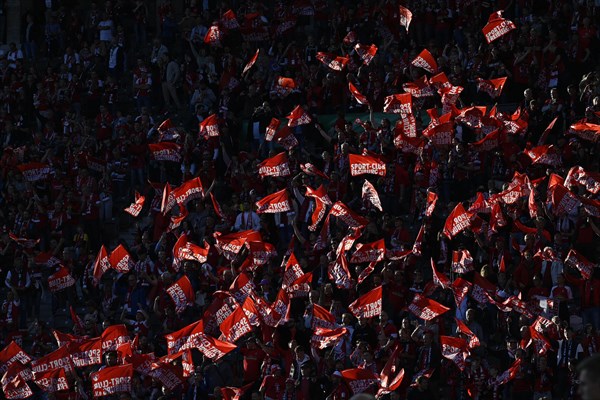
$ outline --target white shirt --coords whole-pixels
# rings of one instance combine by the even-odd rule
[[[234,226],[235,230],[249,230],[251,229],[256,231],[260,231],[260,219],[257,213],[253,211],[246,211],[240,213],[236,218]]]
[[[113,32],[112,34],[113,26],[113,21],[111,20],[102,20],[98,25],[99,28],[111,28],[109,29],[101,29],[99,33],[99,37],[100,41],[110,42],[113,38]]]

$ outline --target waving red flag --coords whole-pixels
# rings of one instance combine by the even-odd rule
[[[506,217],[505,219],[503,212],[502,214],[502,209],[499,203],[494,203],[491,209],[490,222],[489,221],[490,230],[494,232],[499,232],[500,228],[505,227],[507,224]]]
[[[214,196],[212,192],[209,193],[213,207],[215,213],[219,218],[224,219],[225,217],[225,215],[221,207]]]
[[[107,270],[111,268],[108,256],[107,251],[104,245],[102,245],[97,256],[94,264],[93,275],[94,280],[93,281],[96,286],[98,284],[102,276]]]
[[[351,276],[349,271],[347,262],[346,258],[343,253],[338,255],[336,260],[332,262],[328,265],[328,276],[334,283],[339,289],[349,289],[351,286]]]
[[[562,215],[569,214],[579,206],[582,204],[578,197],[567,189],[561,184],[556,184],[551,190],[551,195],[550,202],[552,206],[552,210],[555,215]]]
[[[317,304],[312,304],[312,308],[311,329],[314,330],[319,327],[333,329],[337,327],[336,320],[334,316],[327,310],[321,306]]]
[[[97,338],[87,339],[80,342],[73,342],[69,343],[69,350],[71,353],[71,358],[76,368],[102,364],[102,339],[98,336]]]
[[[247,241],[262,241],[262,237],[259,232],[251,230],[244,231],[236,232],[224,235],[219,232],[215,232],[213,235],[215,239],[215,247],[229,260],[234,260]]]
[[[392,113],[405,115],[412,114],[412,98],[411,93],[403,93],[401,94],[395,94],[385,97],[384,109],[383,111],[387,113]]]
[[[109,326],[105,329],[101,335],[102,343],[102,350],[103,352],[116,350],[118,346],[130,342],[129,334],[127,328],[124,324],[118,324]]]
[[[265,136],[265,140],[269,142],[273,140],[279,127],[281,123],[281,121],[280,120],[276,118],[272,118],[269,124],[266,129]]]
[[[482,30],[488,44],[489,44],[516,28],[513,22],[507,20],[502,17],[502,10],[492,13],[489,18],[488,22]]]
[[[454,131],[455,131],[453,122],[448,122],[439,124],[431,128],[427,128],[423,131],[423,135],[428,138],[434,146],[452,146],[454,139]]]
[[[133,367],[132,363],[123,365],[108,367],[91,374],[92,387],[94,397],[108,396],[119,393],[131,393],[132,389]]]
[[[291,78],[284,77],[281,76],[274,82],[273,93],[282,99],[292,93],[297,86],[295,81]]]
[[[70,273],[69,269],[61,265],[60,264],[58,271],[48,277],[48,287],[50,291],[54,293],[67,288],[75,284],[75,280]]]
[[[385,257],[385,243],[383,238],[374,242],[363,244],[361,243],[357,244],[356,249],[351,258],[349,263],[356,263],[377,262],[382,261]]]
[[[311,347],[322,350],[328,347],[335,346],[344,336],[348,334],[348,330],[344,327],[340,327],[332,329],[320,327],[317,327],[314,331],[311,341]]]
[[[455,320],[457,324],[457,331],[462,334],[468,337],[468,348],[471,349],[480,346],[480,342],[478,338],[463,321],[460,320],[455,318]]]
[[[371,318],[380,315],[382,310],[382,288],[383,287],[379,286],[360,297],[348,306],[349,311],[358,318]]]
[[[252,259],[253,265],[264,265],[268,263],[273,257],[277,256],[277,252],[275,248],[272,244],[260,241],[252,241],[245,243],[249,250],[249,255]]]
[[[467,249],[457,251],[453,251],[452,256],[452,269],[454,273],[461,274],[465,274],[473,270],[473,258],[470,253]]]
[[[465,340],[459,338],[448,336],[440,336],[440,342],[442,349],[442,355],[446,358],[454,362],[461,371],[463,371],[466,365],[466,359],[470,354]]]
[[[450,287],[453,293],[454,299],[458,309],[461,305],[461,304],[471,288],[472,284],[464,279],[458,276],[454,281]]]
[[[454,209],[448,217],[444,226],[443,232],[450,240],[459,233],[470,226],[470,220],[472,213],[466,211],[463,206],[462,203],[458,203]]]
[[[350,82],[348,84],[349,90],[352,95],[359,104],[364,105],[368,105],[369,103],[367,98],[362,94],[359,91],[355,86],[355,85]]]
[[[290,299],[305,297],[308,297],[312,288],[311,286],[312,284],[313,272],[307,272],[295,280],[287,289],[288,295]]]
[[[204,328],[203,320],[199,320],[175,332],[165,335],[165,338],[167,342],[167,350],[168,354],[174,354],[180,351],[190,349],[194,347],[194,343],[197,337],[203,334]]]
[[[284,272],[281,286],[283,289],[287,289],[290,286],[299,278],[304,275],[304,273],[295,256],[293,252],[287,260]]]
[[[349,61],[350,58],[337,56],[329,53],[317,52],[316,59],[329,68],[335,71],[342,71],[343,69]]]
[[[364,65],[369,65],[372,60],[376,54],[378,49],[374,44],[370,45],[366,45],[360,44],[357,43],[354,48],[356,52],[363,61]]]
[[[568,132],[577,136],[584,140],[596,143],[600,140],[600,125],[580,121],[571,125]]]
[[[247,317],[246,316],[244,311],[240,306],[222,322],[220,326],[220,329],[224,337],[227,342],[234,343],[241,338],[252,331],[252,328]]]
[[[531,159],[533,164],[543,164],[552,166],[556,167],[560,166],[562,162],[561,159],[560,150],[552,145],[541,145],[533,148],[525,152]]]
[[[32,371],[34,374],[58,368],[64,368],[68,372],[74,371],[74,365],[71,358],[71,353],[69,350],[69,345],[67,344],[37,359],[31,362]]]
[[[260,51],[260,49],[257,49],[255,53],[248,63],[245,66],[243,70],[242,75],[245,75],[252,67],[256,62],[258,58]]]
[[[352,176],[356,176],[364,174],[372,174],[381,176],[385,176],[386,172],[386,166],[384,162],[377,158],[369,156],[365,156],[356,154],[348,154],[351,171],[350,171]]]
[[[257,212],[258,214],[265,213],[278,213],[290,211],[292,209],[290,200],[289,195],[286,188],[272,194],[266,196],[260,200],[256,202]]]
[[[425,216],[427,217],[431,217],[436,206],[438,198],[438,196],[435,192],[429,191],[428,190],[427,196],[427,200],[425,212]]]
[[[134,217],[137,217],[141,211],[143,207],[145,201],[145,197],[140,195],[136,190],[135,195],[135,202],[133,203],[128,207],[123,210],[128,213]]]
[[[331,201],[328,196],[325,188],[321,184],[318,189],[314,190],[307,186],[305,196],[311,197],[315,199],[315,208],[311,217],[311,224],[309,227],[309,231],[315,231],[317,228],[317,226],[325,215],[326,205],[331,205]]]
[[[32,361],[32,359],[16,342],[12,341],[0,352],[0,375],[2,375],[6,372],[9,367],[15,363],[19,363],[25,365]]]
[[[435,60],[431,54],[427,49],[423,49],[421,53],[411,62],[413,66],[422,68],[431,73],[435,73],[438,69],[438,66]]]
[[[258,171],[259,175],[263,178],[268,176],[279,177],[283,177],[288,176],[291,174],[288,163],[288,158],[286,152],[282,152],[274,156],[265,160],[258,164]]]
[[[2,380],[2,387],[5,398],[9,400],[25,399],[33,396],[33,392],[23,377],[18,375],[11,379]]]
[[[353,228],[359,228],[367,225],[369,221],[365,218],[359,215],[353,211],[340,201],[337,201],[332,207],[330,214],[338,218],[345,223],[348,227]]]
[[[371,371],[366,369],[355,368],[353,369],[348,369],[341,372],[343,378],[350,387],[354,394],[361,393],[373,386],[379,384],[379,379],[378,375]]]
[[[221,394],[224,400],[240,400],[243,395],[255,384],[252,382],[240,388],[230,387],[225,387],[221,388]]]
[[[121,273],[126,273],[130,271],[133,265],[133,261],[130,256],[126,249],[121,244],[112,251],[108,259],[110,264],[112,268]]]
[[[494,384],[499,385],[505,384],[514,379],[518,373],[519,372],[522,359],[516,359],[509,369],[498,376],[496,378]]]
[[[412,82],[407,82],[402,85],[402,87],[406,93],[411,95],[411,96],[416,98],[429,97],[434,95],[433,89],[429,82],[429,81],[424,74],[422,77]]]
[[[477,90],[487,93],[491,98],[497,98],[501,93],[508,77],[485,80],[477,77]]]
[[[288,127],[294,127],[302,125],[308,124],[313,121],[310,116],[298,105],[292,111],[286,118],[288,119]]]
[[[399,5],[399,19],[400,25],[405,27],[406,31],[408,32],[410,24],[411,23],[413,14],[410,10],[406,8],[401,5]]]
[[[173,268],[178,271],[183,260],[197,261],[201,264],[206,262],[210,247],[205,241],[205,249],[193,243],[188,241],[187,235],[183,232],[174,245],[172,250],[173,256]]]
[[[571,267],[576,268],[580,272],[583,279],[589,280],[593,273],[593,271],[596,265],[588,260],[582,255],[575,250],[571,249],[568,254],[564,262],[565,265]]]
[[[214,137],[219,136],[218,116],[216,114],[212,114],[199,123],[199,134],[208,137]]]
[[[300,169],[306,174],[312,176],[318,176],[323,178],[327,180],[330,180],[330,178],[312,164],[308,163],[304,163],[306,164],[300,164]]]
[[[532,345],[535,351],[535,354],[542,356],[546,354],[548,350],[552,348],[551,344],[547,338],[542,334],[536,330],[533,326],[529,327],[530,336],[530,340],[526,346],[527,348]]]
[[[436,270],[435,264],[432,257],[431,262],[431,266],[433,274],[433,281],[435,285],[441,287],[442,289],[446,289],[450,288],[451,283],[449,278],[444,274]]]
[[[485,152],[490,151],[496,148],[504,142],[505,137],[504,132],[499,129],[495,129],[480,140],[471,144],[473,148],[480,152]]]
[[[208,30],[204,38],[204,43],[208,44],[212,46],[220,46],[224,37],[224,34],[220,29],[218,25],[212,25]]]
[[[597,194],[600,190],[600,173],[594,172],[589,172],[580,166],[577,165],[571,168],[568,173],[566,177],[564,182],[564,186],[568,188],[572,185],[577,184],[582,186],[589,192],[593,194]]]
[[[479,303],[482,304],[488,303],[489,299],[489,295],[494,294],[496,290],[496,286],[481,276],[479,273],[475,272],[472,290],[471,297]]]
[[[182,158],[181,151],[181,146],[175,143],[169,142],[162,142],[160,143],[152,144],[148,144],[149,151],[152,158],[157,161],[164,161],[181,162]]]
[[[34,182],[45,179],[50,175],[52,171],[52,167],[46,164],[37,162],[29,162],[31,163],[17,165],[17,169],[21,172],[25,180],[29,182]]]
[[[34,381],[37,386],[39,386],[42,391],[49,393],[54,393],[56,392],[69,390],[70,388],[66,375],[64,368],[55,368],[47,370],[39,371],[34,373]]]
[[[397,345],[380,373],[380,383],[376,398],[379,398],[396,390],[400,387],[404,377],[404,370],[403,368],[398,371],[399,366],[402,362],[400,358],[400,346]]]
[[[422,296],[417,293],[414,297],[412,302],[407,309],[417,317],[427,321],[431,320],[448,311],[450,309],[437,302],[428,298]]]
[[[239,29],[240,27],[235,14],[230,8],[229,10],[224,13],[221,17],[220,21],[223,27],[230,30],[233,29]]]
[[[174,302],[177,314],[182,312],[190,305],[195,301],[195,293],[189,280],[184,274],[181,278],[167,288],[166,291]]]

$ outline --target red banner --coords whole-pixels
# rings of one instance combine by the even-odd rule
[[[126,364],[112,367],[107,367],[91,374],[92,387],[94,397],[108,396],[122,392],[131,393],[132,389],[133,368],[133,364]]]
[[[385,176],[386,172],[386,166],[384,162],[379,159],[374,157],[354,154],[348,154],[349,160],[351,171],[350,171],[352,176],[356,176],[364,174],[372,174],[381,176]]]
[[[489,18],[488,22],[482,30],[488,44],[489,44],[516,28],[513,22],[507,20],[502,17],[502,10],[492,13]]]
[[[107,270],[111,268],[111,266],[108,257],[107,251],[104,245],[102,245],[96,258],[94,265],[93,273],[94,283],[96,285],[98,284],[102,276]]]
[[[600,125],[580,121],[570,126],[569,133],[577,136],[584,140],[589,141],[596,143],[600,140]]]
[[[32,370],[33,374],[42,373],[53,369],[64,368],[66,372],[74,371],[74,366],[70,354],[68,343],[54,351],[47,354],[38,359],[31,362]]]
[[[317,327],[314,331],[311,341],[311,346],[315,348],[320,350],[324,349],[328,347],[335,346],[344,336],[348,334],[348,330],[344,327],[340,327],[333,329],[325,328],[321,327]]]
[[[173,267],[177,272],[181,266],[183,260],[195,261],[201,264],[206,262],[210,249],[210,245],[205,242],[205,247],[200,247],[200,246],[188,241],[187,235],[183,232],[174,245],[172,250],[173,256]]]
[[[167,288],[166,291],[174,302],[177,314],[182,312],[195,301],[195,293],[189,280],[184,274],[181,278]]]
[[[385,97],[384,107],[383,111],[387,113],[392,113],[406,115],[412,114],[412,98],[411,93],[404,93],[400,94],[396,94]]]
[[[29,182],[35,182],[41,180],[46,179],[52,171],[52,169],[49,165],[37,162],[29,162],[31,163],[17,165],[17,169],[21,172],[25,180]]]
[[[124,324],[118,324],[109,326],[104,330],[101,336],[102,342],[102,351],[104,352],[116,350],[118,346],[130,342],[129,334],[127,328]]]
[[[164,161],[181,162],[182,158],[181,151],[181,146],[175,143],[169,142],[163,142],[155,144],[149,144],[148,146],[152,159],[159,161]]]
[[[134,217],[137,217],[140,213],[143,208],[145,200],[145,197],[140,195],[136,190],[135,195],[135,201],[128,207],[123,210],[128,213]]]
[[[408,32],[410,24],[411,23],[413,14],[410,10],[406,8],[401,5],[399,5],[399,19],[400,25],[405,27],[406,31]]]
[[[468,293],[472,285],[470,282],[458,276],[454,281],[450,287],[453,293],[453,296],[458,309],[461,305],[461,304]]]
[[[597,266],[593,263],[592,263],[583,256],[573,249],[571,249],[568,254],[564,262],[565,266],[575,268],[580,272],[583,279],[589,280],[593,273],[593,269]]]
[[[448,311],[450,309],[437,302],[428,298],[422,296],[417,293],[414,297],[412,302],[407,309],[417,317],[427,321],[431,320]]]
[[[586,189],[589,193],[597,194],[600,190],[600,173],[594,172],[589,172],[580,166],[573,166],[569,171],[566,177],[564,182],[564,186],[568,188],[572,185],[576,184],[580,185]]]
[[[258,172],[261,177],[271,176],[276,177],[283,177],[288,176],[291,174],[288,163],[288,158],[286,152],[282,152],[274,156],[265,160],[258,164]]]
[[[134,263],[126,249],[121,244],[112,251],[109,257],[109,262],[112,268],[121,273],[126,273],[130,271]]]
[[[255,291],[255,286],[252,280],[249,275],[244,272],[240,272],[237,276],[232,283],[229,288],[231,294],[240,304],[244,303],[248,296],[250,296]]]
[[[351,258],[349,263],[356,263],[377,262],[382,261],[385,257],[385,243],[383,238],[374,242],[363,244],[361,243],[357,244],[356,249]]]
[[[326,66],[332,70],[337,71],[342,71],[343,69],[349,61],[349,58],[345,57],[341,57],[330,53],[318,52],[316,56],[316,59]]]
[[[374,317],[380,315],[382,310],[382,288],[383,287],[379,286],[360,297],[348,306],[349,311],[358,318],[363,318],[365,319]]]
[[[457,324],[457,331],[461,334],[465,335],[467,338],[468,342],[468,348],[471,349],[480,346],[480,342],[478,338],[470,329],[464,322],[458,319],[455,319],[455,320]]]
[[[244,310],[240,306],[221,323],[220,328],[224,338],[227,342],[234,343],[241,338],[251,332],[252,332],[252,328],[248,319],[245,314]]]
[[[499,129],[495,129],[480,140],[471,144],[474,149],[479,152],[485,152],[490,151],[496,148],[504,142],[504,136],[503,132]]]
[[[454,337],[448,336],[440,336],[440,342],[442,350],[442,355],[456,364],[459,369],[463,371],[466,365],[466,359],[470,354],[468,350],[466,341],[462,339]]]
[[[255,53],[248,63],[245,66],[243,70],[242,75],[244,75],[250,70],[257,60],[260,52],[260,49],[257,49]]]
[[[564,215],[569,214],[582,204],[577,196],[568,190],[561,184],[557,184],[552,187],[551,192],[550,202],[552,206],[552,210],[555,215]]]
[[[183,350],[186,350],[194,347],[194,342],[197,337],[203,334],[204,326],[202,320],[199,320],[175,332],[165,335],[165,338],[167,342],[167,348],[168,354],[173,354]]]
[[[431,54],[427,49],[423,49],[421,53],[411,62],[413,66],[422,68],[431,73],[435,73],[438,69],[438,66],[435,60]]]
[[[332,205],[332,209],[330,211],[330,215],[337,217],[346,224],[349,228],[358,228],[368,225],[369,220],[357,214],[340,201],[339,201]]]
[[[338,256],[336,260],[332,262],[328,265],[328,277],[333,281],[337,288],[342,289],[349,289],[351,286],[351,276],[349,271],[347,262],[346,258],[343,253]]]
[[[531,159],[533,164],[541,164],[548,165],[556,167],[560,166],[562,163],[560,152],[561,151],[552,145],[542,145],[533,148],[525,152]]]
[[[0,375],[2,375],[7,371],[9,367],[15,363],[19,363],[25,365],[32,361],[32,359],[18,344],[12,341],[0,352]]]
[[[288,119],[288,127],[294,127],[306,124],[308,124],[313,121],[310,116],[298,105],[292,111],[286,118]]]
[[[216,114],[212,114],[199,123],[199,134],[208,137],[214,137],[219,136],[218,118]]]
[[[453,251],[452,256],[452,269],[454,273],[461,274],[465,274],[473,270],[473,259],[470,253],[467,249],[463,249],[465,250]]]
[[[362,94],[360,92],[355,86],[353,83],[349,82],[348,85],[349,90],[352,95],[357,102],[362,105],[368,105],[369,103],[366,97]]]
[[[463,206],[462,203],[458,203],[452,212],[451,212],[446,221],[443,229],[443,233],[450,239],[451,239],[459,233],[470,226],[470,220],[472,213],[466,211]]]
[[[79,342],[71,342],[68,346],[73,363],[76,368],[102,364],[102,338],[98,337],[97,338],[85,339]]]
[[[477,77],[477,90],[487,93],[491,98],[497,98],[501,93],[508,77],[485,80]]]
[[[69,390],[69,384],[66,376],[65,369],[61,368],[57,368],[44,371],[34,372],[34,381],[37,386],[43,391],[48,393],[52,393]]]
[[[433,89],[425,75],[420,78],[412,82],[407,82],[403,84],[403,88],[405,92],[411,95],[416,98],[429,97],[434,95]]]
[[[290,199],[288,193],[286,188],[266,196],[260,200],[255,203],[257,208],[256,212],[257,214],[266,213],[278,213],[290,211],[292,209]]]
[[[372,206],[382,212],[382,207],[380,199],[378,194],[374,186],[367,180],[365,180],[362,189],[362,199],[364,204]]]
[[[385,395],[397,390],[402,383],[404,376],[404,370],[403,368],[398,371],[399,366],[402,362],[400,358],[400,346],[396,346],[394,350],[380,373],[380,387],[375,398],[380,398]]]
[[[224,235],[219,232],[215,232],[213,235],[215,239],[215,247],[229,260],[234,260],[247,241],[262,241],[262,238],[259,232],[251,230],[236,232]]]
[[[365,391],[375,385],[379,384],[379,376],[375,373],[369,370],[365,369],[357,368],[352,369],[348,369],[340,372],[343,378],[352,390],[354,394],[361,393]]]
[[[214,25],[210,26],[203,40],[205,44],[208,44],[212,46],[221,46],[222,41],[224,37],[224,33],[220,30],[218,25]]]
[[[354,48],[354,49],[365,65],[369,65],[372,60],[376,54],[378,49],[374,44],[370,45],[365,45],[357,43]]]
[[[54,293],[67,288],[75,284],[75,279],[71,275],[69,269],[61,265],[60,264],[58,271],[48,277],[48,287],[50,291]]]

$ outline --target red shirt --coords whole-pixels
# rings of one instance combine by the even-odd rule
[[[265,399],[269,399],[282,400],[285,388],[285,383],[286,379],[282,376],[267,375],[263,380],[259,390],[264,391],[264,395]]]
[[[243,362],[244,378],[244,382],[252,382],[258,380],[260,377],[261,369],[261,365],[265,357],[265,353],[262,349],[258,348],[256,349],[242,348],[240,352],[244,355]]]

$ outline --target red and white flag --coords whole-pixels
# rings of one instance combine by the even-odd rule
[[[287,189],[283,189],[274,193],[266,196],[260,200],[255,203],[257,208],[256,212],[257,214],[266,213],[278,213],[290,211],[292,208],[291,203]]]
[[[307,272],[295,280],[287,289],[288,295],[290,299],[305,297],[308,297],[312,288],[311,286],[312,284],[313,272]]]
[[[400,5],[399,6],[399,19],[400,25],[405,27],[406,31],[408,32],[410,24],[411,23],[413,14],[410,10]]]
[[[2,380],[2,387],[5,398],[9,400],[17,400],[26,399],[33,396],[33,392],[25,380],[21,376],[17,376],[12,379]]]
[[[476,272],[474,275],[473,285],[471,293],[471,297],[479,303],[481,304],[485,304],[489,302],[489,296],[494,294],[497,290],[496,286]]]
[[[167,350],[168,354],[174,354],[180,351],[190,349],[194,347],[195,339],[202,334],[203,334],[204,328],[203,320],[199,320],[186,326],[175,332],[165,335],[165,338],[167,342]]]
[[[221,388],[221,394],[224,400],[240,400],[245,393],[255,384],[252,382],[240,388],[232,387],[225,387]]]
[[[195,199],[204,197],[204,192],[203,185],[200,179],[200,177],[196,177],[185,182],[181,185],[172,191],[175,203],[179,205],[185,205],[190,201]]]
[[[102,245],[97,256],[94,264],[93,275],[93,280],[95,285],[98,284],[102,276],[105,272],[111,268],[109,260],[107,251],[104,245]]]
[[[157,161],[165,161],[180,162],[182,159],[181,150],[181,146],[175,143],[171,142],[161,142],[154,144],[149,144],[148,146],[150,154],[153,159]]]
[[[463,206],[462,203],[458,203],[452,212],[451,212],[446,221],[443,229],[443,233],[450,239],[451,239],[459,233],[470,226],[470,220],[472,213],[466,211]]]
[[[505,135],[503,131],[499,129],[495,129],[480,140],[471,144],[474,149],[479,152],[485,152],[490,151],[496,148],[504,142]]]
[[[411,64],[416,67],[419,67],[431,73],[436,73],[438,69],[438,65],[432,55],[427,49],[423,49],[421,53],[413,60],[412,60]]]
[[[397,390],[402,383],[404,376],[404,370],[403,368],[399,370],[399,365],[403,363],[400,359],[400,346],[397,345],[380,373],[380,380],[379,389],[375,398],[380,398],[385,395]]]
[[[122,273],[126,273],[130,271],[133,265],[133,261],[131,257],[125,248],[121,244],[111,252],[108,259],[110,264],[112,268],[118,272]]]
[[[425,138],[410,137],[400,132],[394,137],[394,146],[400,150],[405,153],[411,153],[417,155],[421,155],[426,143]]]
[[[372,60],[376,54],[378,49],[374,44],[370,45],[365,45],[357,43],[354,48],[359,57],[363,60],[364,65],[369,65]]]
[[[187,235],[183,232],[179,237],[172,249],[173,258],[173,262],[172,266],[175,271],[179,271],[182,261],[185,260],[195,261],[201,264],[206,263],[210,247],[208,243],[204,243],[205,247],[202,247],[189,241]]]
[[[91,374],[92,387],[94,397],[100,397],[113,395],[119,393],[131,393],[132,389],[133,368],[133,364],[127,364],[111,367],[107,367]]]
[[[215,214],[220,218],[223,219],[226,217],[224,212],[220,205],[217,201],[212,192],[209,193]]]
[[[363,318],[365,319],[374,317],[380,315],[382,310],[382,286],[379,286],[360,297],[348,306],[348,308],[352,314],[358,318]]]
[[[327,194],[327,192],[324,186],[321,185],[315,190],[307,186],[306,189],[306,196],[314,198],[315,202],[315,207],[313,213],[311,217],[311,224],[309,227],[309,231],[315,231],[318,225],[325,215],[326,211],[326,206],[332,204]]]
[[[306,164],[300,164],[300,169],[306,174],[312,176],[318,176],[327,180],[330,180],[330,178],[312,164],[308,163],[304,163]]]
[[[167,288],[166,291],[169,295],[173,301],[177,313],[181,313],[190,305],[195,301],[195,293],[189,280],[184,274],[183,276],[174,283]]]
[[[453,251],[452,256],[452,271],[457,274],[465,274],[473,270],[473,258],[470,253],[467,249],[462,249],[464,250]]]
[[[224,32],[220,30],[219,26],[217,25],[212,25],[208,30],[204,38],[204,43],[213,46],[221,46],[222,41],[224,37]]]
[[[245,66],[243,70],[242,75],[245,75],[252,67],[256,62],[258,58],[260,51],[260,49],[257,49],[255,53],[248,63]]]
[[[216,232],[212,235],[215,239],[215,246],[219,252],[225,256],[230,261],[235,259],[247,241],[262,241],[262,237],[259,232],[251,230],[247,230],[245,231],[235,232],[225,235],[220,232]]]
[[[423,135],[429,139],[432,145],[437,147],[444,146],[451,146],[454,141],[454,131],[455,131],[453,122],[448,122],[446,123],[441,123],[431,128],[429,127],[423,131]]]
[[[331,281],[333,281],[337,288],[342,289],[349,289],[351,286],[351,276],[349,271],[348,266],[347,260],[343,253],[338,255],[336,260],[332,262],[328,265],[328,276]]]
[[[245,243],[249,251],[249,258],[251,258],[253,265],[258,266],[267,264],[272,258],[277,256],[277,252],[275,248],[272,244],[266,242],[261,242],[253,241]]]
[[[426,297],[424,297],[417,293],[414,297],[412,302],[407,309],[417,317],[428,321],[433,319],[450,310],[448,308],[437,302]]]
[[[517,28],[512,21],[504,19],[502,16],[502,10],[492,13],[489,18],[488,22],[482,30],[488,44],[489,44],[511,31]]]
[[[567,189],[561,184],[556,184],[551,190],[550,204],[552,205],[552,210],[555,215],[564,215],[569,214],[582,204],[581,203],[580,199],[574,194]]]
[[[214,137],[219,136],[218,116],[216,114],[212,114],[199,123],[199,135],[207,137]]]
[[[453,296],[458,309],[460,307],[462,303],[472,286],[470,282],[458,276],[454,281],[450,287],[453,293]]]
[[[519,372],[522,359],[516,359],[508,370],[497,376],[494,382],[497,385],[502,385],[507,383],[515,378]]]
[[[382,261],[385,257],[385,243],[384,239],[379,239],[379,240],[372,242],[364,244],[361,243],[357,244],[356,249],[351,258],[349,263],[358,263],[377,262]]]
[[[596,264],[592,263],[583,256],[573,249],[571,249],[568,254],[564,262],[565,265],[570,267],[575,268],[580,272],[583,279],[589,280],[593,273],[594,268],[598,266]]]
[[[431,266],[433,274],[433,281],[435,285],[443,289],[447,289],[451,287],[451,282],[449,278],[444,274],[441,272],[437,271],[433,257],[431,260]]]
[[[385,97],[384,107],[383,111],[387,113],[392,113],[396,114],[407,115],[412,114],[412,97],[410,93],[404,93],[400,94],[395,94]]]
[[[342,71],[343,69],[349,61],[349,57],[341,57],[330,53],[318,52],[316,56],[316,59],[326,66],[332,70],[337,71]]]
[[[508,77],[503,77],[501,78],[491,79],[487,80],[479,78],[477,78],[477,90],[483,92],[487,93],[491,98],[497,98],[501,93]]]
[[[533,148],[525,152],[531,159],[533,164],[540,164],[549,165],[555,167],[559,167],[562,163],[561,159],[560,150],[552,145],[542,145]]]
[[[457,324],[457,331],[461,334],[465,335],[467,338],[468,342],[468,348],[471,349],[480,346],[480,342],[478,338],[463,321],[460,320],[455,318],[455,320]]]
[[[435,209],[437,203],[438,197],[438,196],[435,192],[429,191],[428,192],[427,197],[427,201],[425,211],[425,216],[427,217],[431,217]]]
[[[321,306],[317,304],[313,303],[312,308],[311,329],[314,330],[318,327],[333,329],[337,327],[336,320],[334,316],[327,310]]]
[[[340,201],[337,201],[332,207],[329,214],[336,217],[345,223],[348,227],[353,228],[360,228],[368,224],[369,220],[359,215],[353,211]]]
[[[347,45],[350,45],[356,42],[357,40],[357,36],[355,32],[353,31],[349,31],[345,37],[343,39],[343,43]]]
[[[370,174],[382,176],[385,176],[386,172],[386,165],[383,161],[378,158],[369,156],[354,154],[350,154],[348,155],[350,167],[350,172],[352,176],[358,176],[364,174]]]
[[[70,273],[69,269],[61,265],[60,264],[58,271],[48,277],[48,286],[49,290],[53,293],[63,290],[75,284],[75,280]]]
[[[123,210],[128,213],[134,217],[137,217],[141,211],[144,205],[145,199],[145,197],[140,195],[136,190],[135,195],[135,201],[128,207]]]
[[[275,141],[286,150],[288,151],[298,145],[297,139],[293,133],[288,125],[286,125],[277,132],[274,138]]]
[[[455,363],[460,370],[463,371],[466,365],[466,358],[470,355],[467,345],[466,341],[463,339],[450,336],[440,336],[440,341],[442,353],[443,356],[448,359]]]
[[[46,370],[35,372],[34,375],[34,382],[43,392],[52,393],[69,390],[70,388],[66,375],[64,368],[54,368]]]
[[[115,350],[120,346],[131,341],[129,335],[127,328],[124,324],[118,324],[109,326],[105,329],[101,335],[102,345],[102,350],[103,352]]]
[[[80,342],[72,342],[68,344],[71,354],[71,358],[76,368],[102,364],[102,337],[96,337],[98,338],[86,339]]]
[[[311,123],[312,120],[308,113],[305,112],[300,105],[297,105],[286,118],[288,119],[288,127],[294,127]]]
[[[368,105],[369,103],[367,97],[362,94],[359,91],[352,82],[348,83],[349,90],[352,95],[357,102],[362,105]]]
[[[584,140],[596,143],[600,140],[600,125],[580,121],[572,125],[571,125],[568,132],[571,134],[575,135]]]
[[[420,228],[412,248],[411,250],[412,254],[418,257],[422,256],[422,248],[425,228],[425,224],[422,224]]]
[[[382,211],[381,201],[377,192],[374,186],[366,179],[362,188],[362,199],[365,204],[369,204],[380,211]]]
[[[74,371],[74,366],[68,344],[66,344],[56,350],[49,353],[31,362],[32,372],[35,374],[54,369],[61,368],[68,372]]]
[[[239,29],[240,27],[235,14],[230,8],[229,10],[224,13],[221,17],[220,21],[223,27],[230,30],[235,29]]]
[[[9,367],[15,363],[19,363],[23,365],[27,365],[29,363],[33,360],[16,342],[12,341],[4,348],[0,352],[0,375],[2,375],[6,372]]]
[[[29,182],[34,182],[45,179],[50,175],[52,171],[52,167],[46,164],[37,162],[29,162],[31,163],[17,165],[17,169],[21,172],[25,180]]]
[[[569,171],[566,177],[564,182],[564,186],[568,188],[573,185],[577,184],[582,186],[589,192],[593,194],[598,194],[600,191],[600,173],[596,172],[589,172],[580,166],[573,166]]]
[[[237,348],[237,346],[233,344],[227,342],[221,341],[205,334],[201,334],[200,336],[196,337],[194,345],[201,352],[208,358],[212,360],[212,361],[216,361]]]
[[[283,177],[288,176],[291,174],[288,162],[288,158],[287,153],[282,152],[274,156],[265,160],[258,164],[258,171],[259,175],[263,178],[268,176],[279,177]]]
[[[278,97],[283,98],[287,96],[292,93],[297,86],[294,79],[280,76],[274,83],[273,91]]]
[[[402,87],[406,93],[411,95],[416,98],[429,97],[434,95],[433,89],[429,81],[425,75],[421,77],[412,82],[407,82],[402,85]]]
[[[354,394],[361,393],[365,391],[373,386],[378,385],[380,378],[379,380],[379,375],[367,369],[355,368],[353,369],[348,369],[341,372],[342,377],[351,389]]]
[[[241,338],[246,335],[252,332],[252,328],[248,319],[242,307],[239,307],[232,313],[221,323],[220,328],[224,338],[227,342],[234,343]]]
[[[286,263],[283,275],[281,287],[285,290],[290,286],[299,278],[304,275],[304,273],[293,252],[287,260]]]
[[[318,327],[314,329],[314,333],[311,339],[311,346],[315,348],[320,350],[324,349],[328,347],[335,346],[344,336],[348,334],[347,328],[343,327],[332,328],[332,329],[322,327]]]
[[[507,226],[507,221],[503,214],[501,205],[498,203],[494,203],[491,210],[489,226],[491,231],[495,232],[499,232],[500,228]]]
[[[530,340],[526,346],[527,348],[532,345],[536,354],[542,356],[546,354],[548,350],[552,348],[551,344],[547,338],[543,334],[536,330],[534,326],[529,327],[530,336]]]
[[[281,121],[280,120],[276,118],[272,118],[269,124],[266,129],[265,136],[265,140],[269,142],[273,140],[279,127],[281,123]]]

